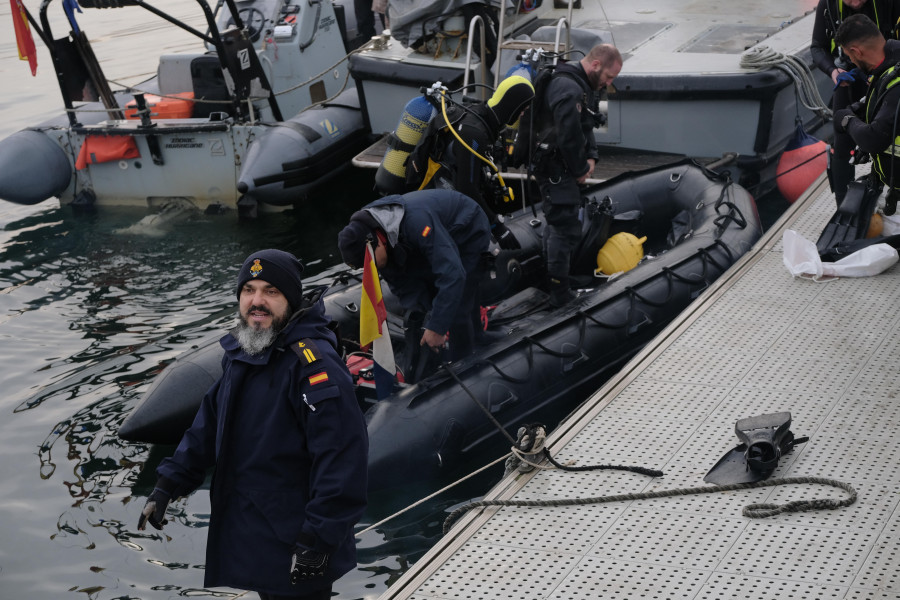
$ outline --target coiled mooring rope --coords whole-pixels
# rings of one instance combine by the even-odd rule
[[[795,56],[782,54],[773,50],[767,46],[757,46],[742,54],[740,64],[741,68],[756,68],[762,70],[770,68],[777,68],[787,73],[795,81],[798,97],[804,107],[826,118],[831,118],[831,110],[823,100],[813,79],[812,73],[808,65],[802,60]]]
[[[468,503],[453,511],[445,520],[443,526],[443,533],[447,534],[454,522],[471,509],[494,506],[534,507],[574,506],[617,502],[742,490],[785,485],[802,484],[815,484],[828,485],[845,490],[849,495],[841,500],[819,498],[819,499],[793,501],[782,504],[763,503],[746,505],[741,513],[748,518],[764,518],[784,513],[832,509],[849,506],[857,500],[857,491],[848,484],[832,479],[816,477],[793,477],[754,482],[675,489],[595,497],[552,500],[484,500]]]

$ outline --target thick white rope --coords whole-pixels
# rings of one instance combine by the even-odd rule
[[[752,68],[763,70],[770,68],[777,68],[787,73],[794,81],[797,88],[798,96],[804,107],[826,118],[831,118],[831,110],[823,100],[815,83],[809,66],[802,60],[795,56],[779,53],[766,46],[758,46],[742,54],[740,64],[742,68]]]

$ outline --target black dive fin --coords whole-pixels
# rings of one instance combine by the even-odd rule
[[[840,206],[823,230],[816,244],[818,251],[820,255],[839,244],[864,238],[868,231],[871,218],[874,212],[881,189],[880,187],[873,187],[865,181],[854,181],[849,183],[846,194]]]
[[[758,481],[762,479],[755,473],[748,469],[745,459],[746,446],[742,444],[737,446],[724,455],[709,471],[704,478],[705,482],[719,485],[741,483],[748,483]]]
[[[741,419],[736,422],[735,432],[741,443],[723,456],[705,476],[704,481],[715,484],[750,483],[767,479],[775,469],[781,456],[790,451],[794,445],[805,442],[808,438],[795,438],[790,430],[791,416],[790,412],[780,412]]]

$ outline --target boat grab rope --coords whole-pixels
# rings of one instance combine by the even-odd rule
[[[469,389],[454,370],[450,363],[444,361],[443,367],[448,371],[458,384],[475,403],[495,426],[507,439],[515,447],[516,441],[506,430],[503,426],[477,398]]]
[[[524,354],[527,370],[523,376],[517,377],[505,372],[495,361],[485,358],[474,360],[474,365],[488,365],[503,379],[514,384],[527,384],[533,375],[534,367],[534,351],[535,347],[556,358],[572,358],[581,355],[585,339],[587,320],[600,327],[612,330],[627,329],[627,335],[633,334],[647,319],[635,324],[634,316],[639,312],[638,303],[642,303],[647,306],[660,307],[671,301],[674,293],[676,281],[700,287],[709,284],[710,270],[713,266],[721,275],[729,266],[718,261],[711,251],[719,247],[733,263],[734,256],[730,248],[717,238],[709,247],[698,249],[697,256],[703,266],[700,274],[691,276],[682,275],[675,270],[678,267],[662,267],[660,275],[664,275],[668,286],[666,298],[657,302],[651,300],[640,293],[637,288],[629,286],[622,291],[629,301],[628,311],[620,323],[606,322],[582,310],[578,310],[574,316],[579,318],[579,338],[572,351],[559,351],[548,347],[531,336],[523,336],[522,341],[527,344]],[[654,278],[641,285],[647,285]],[[601,307],[593,307],[595,312]]]
[[[718,216],[712,221],[717,228],[716,236],[719,237],[725,230],[730,222],[734,222],[740,229],[744,229],[748,226],[746,219],[736,204],[730,200],[734,185],[729,176],[727,184],[722,187],[719,197],[714,205],[715,210]],[[722,206],[728,209],[728,213],[722,214]]]
[[[762,70],[770,68],[777,68],[788,74],[794,81],[796,87],[798,98],[804,107],[825,118],[831,118],[832,112],[824,102],[814,81],[812,73],[808,65],[798,57],[777,52],[766,46],[757,46],[742,54],[740,64],[741,68],[754,68]]]
[[[788,478],[733,484],[716,485],[594,497],[551,500],[485,500],[470,502],[453,511],[445,520],[443,526],[443,534],[447,534],[454,523],[465,513],[473,509],[493,506],[540,507],[577,506],[618,502],[746,490],[785,485],[806,484],[827,485],[847,491],[847,497],[841,500],[826,498],[793,501],[782,504],[767,503],[749,504],[743,507],[742,514],[748,518],[766,518],[780,514],[819,510],[827,510],[850,506],[857,501],[857,492],[851,485],[834,479],[818,477],[790,477]]]

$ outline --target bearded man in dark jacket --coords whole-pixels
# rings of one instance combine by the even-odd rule
[[[366,509],[368,436],[348,370],[336,351],[337,341],[328,324],[320,292],[311,299],[303,295],[301,279],[302,264],[290,253],[269,249],[250,254],[238,275],[239,324],[220,341],[224,349],[223,374],[205,396],[193,424],[186,432],[172,457],[163,460],[157,469],[158,481],[142,512],[137,528],[143,530],[148,522],[159,530],[167,522],[165,516],[169,500],[191,493],[201,485],[209,468],[216,466],[210,490],[211,506],[204,584],[257,591],[262,600],[328,600],[333,582],[356,565],[353,527]]]
[[[599,155],[593,133],[594,118],[590,111],[593,93],[611,84],[620,71],[623,61],[620,52],[612,45],[602,44],[594,47],[580,62],[559,64],[549,83],[541,105],[537,107],[537,139],[539,146],[535,154],[534,172],[540,186],[543,199],[543,210],[547,224],[543,237],[544,252],[549,278],[550,303],[560,307],[575,297],[569,286],[569,275],[571,255],[581,236],[581,226],[578,215],[581,204],[580,185],[592,174]]]
[[[897,120],[900,109],[900,41],[886,40],[874,22],[864,15],[854,15],[844,20],[837,32],[836,39],[849,59],[862,71],[869,76],[870,82],[864,101],[853,103],[847,108],[834,112],[834,125],[837,133],[848,133],[860,150],[872,155],[873,171],[887,190],[884,214],[891,215],[895,212],[900,190],[900,125]]]

